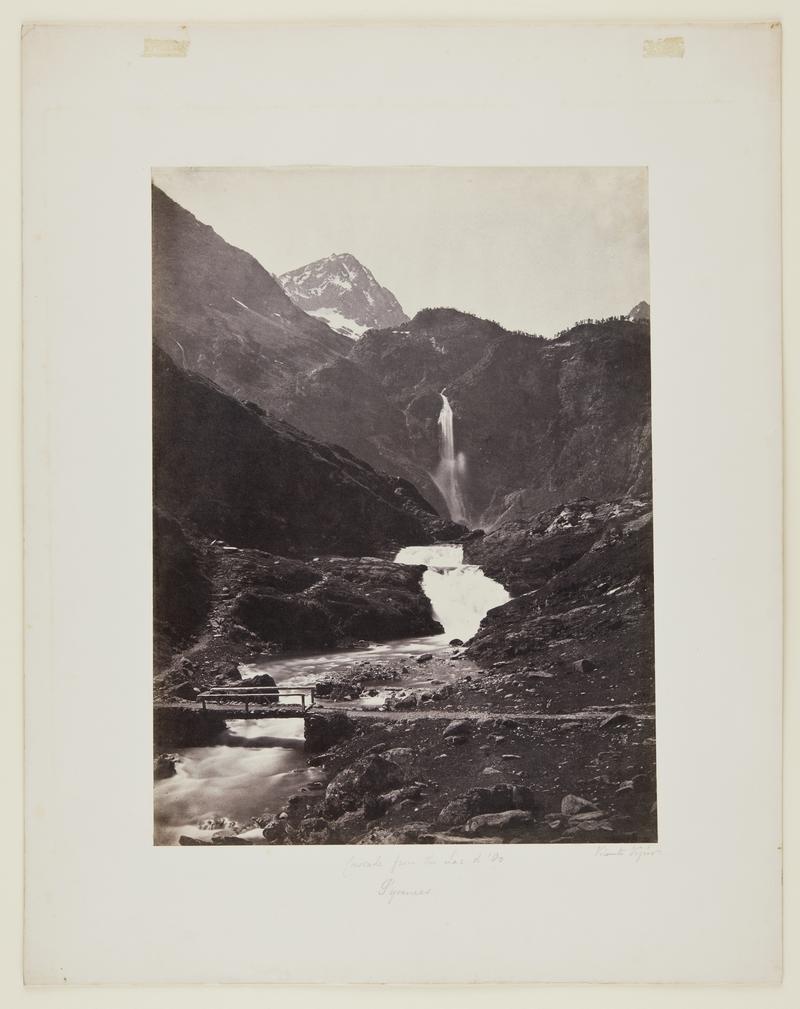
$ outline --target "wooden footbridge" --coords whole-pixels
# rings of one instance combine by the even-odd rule
[[[244,715],[249,717],[270,718],[301,717],[314,706],[316,688],[312,686],[262,687],[247,686],[235,687],[210,687],[196,697],[205,712],[210,706],[223,706],[227,709],[237,706],[234,711],[224,713],[241,716],[243,712],[237,707],[244,704]]]

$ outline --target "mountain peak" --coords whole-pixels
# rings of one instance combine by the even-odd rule
[[[349,252],[335,253],[278,276],[278,281],[294,304],[308,314],[320,318],[336,331],[356,340],[369,328],[385,328],[407,322],[407,317],[392,292],[378,283],[371,271]]]
[[[642,300],[633,307],[626,317],[627,321],[633,322],[650,320],[650,307],[647,301]]]

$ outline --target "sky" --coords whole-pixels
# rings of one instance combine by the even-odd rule
[[[269,271],[278,275],[334,253],[351,253],[393,292],[409,317],[425,307],[452,307],[497,321],[506,328],[549,336],[581,319],[625,314],[641,300],[649,300],[648,196],[646,167],[498,168],[299,168],[154,168],[153,183],[232,244],[249,252]]]

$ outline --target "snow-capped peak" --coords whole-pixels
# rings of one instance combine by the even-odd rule
[[[335,330],[354,339],[360,337],[368,328],[383,328],[400,324],[408,320],[392,292],[378,284],[373,274],[350,253],[335,253],[283,274],[278,279],[290,299],[307,313],[323,319]]]

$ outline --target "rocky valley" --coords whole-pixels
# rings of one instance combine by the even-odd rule
[[[623,842],[656,840],[654,608],[650,428],[649,307],[641,301],[629,314],[578,323],[551,339],[515,331],[453,308],[427,308],[408,318],[390,291],[350,254],[331,255],[279,277],[153,188],[154,726],[157,844]]]

